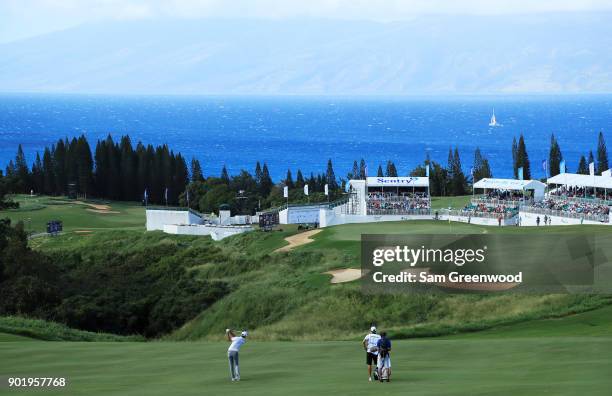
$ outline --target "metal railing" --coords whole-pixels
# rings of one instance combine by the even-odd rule
[[[530,206],[521,206],[520,211],[529,213],[570,218],[594,221],[605,223],[609,223],[609,214],[587,214],[575,212],[570,212]]]
[[[510,219],[518,215],[518,210],[509,212],[507,211],[503,213],[491,212],[470,211],[466,210],[455,210],[441,209],[441,214],[452,216],[475,217],[485,218],[498,219],[501,215],[503,219]]]
[[[515,206],[517,207],[522,204],[533,202],[532,198],[519,199],[513,200],[508,200],[493,198],[484,197],[480,196],[480,197],[476,196],[471,199],[471,204],[477,204],[482,203],[490,205],[496,205]]]
[[[404,209],[375,209],[367,208],[367,215],[431,215],[431,208],[426,208]]]
[[[547,198],[555,200],[565,200],[573,202],[596,204],[612,206],[612,200],[607,200],[598,198],[590,197],[579,197],[575,196],[569,197],[562,195],[557,195],[549,193]]]

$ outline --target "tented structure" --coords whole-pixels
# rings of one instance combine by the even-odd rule
[[[537,180],[525,180],[507,179],[485,178],[480,180],[473,185],[474,190],[478,189],[482,189],[486,192],[488,190],[524,191],[522,192],[533,191],[533,196],[536,201],[543,199],[545,194],[546,184],[543,183]]]

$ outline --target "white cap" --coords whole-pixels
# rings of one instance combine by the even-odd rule
[[[375,326],[372,326],[370,330],[371,330],[372,333],[375,333],[377,329],[376,328]]]
[[[241,332],[241,336],[243,337],[247,337],[248,336],[248,332],[245,330]]]

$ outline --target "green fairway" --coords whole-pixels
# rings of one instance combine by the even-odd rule
[[[67,389],[59,391],[38,391],[45,394],[70,395],[171,395],[214,395],[229,394],[254,395],[365,395],[373,392],[386,395],[489,395],[493,394],[514,395],[608,395],[612,380],[609,374],[612,369],[612,338],[549,337],[533,338],[466,340],[436,340],[396,341],[393,346],[393,380],[390,384],[368,383],[363,351],[358,342],[251,342],[243,347],[240,358],[242,381],[236,384],[229,381],[226,357],[226,343],[177,343],[171,342],[127,343],[0,342],[0,372],[7,376],[67,376],[70,383]]]
[[[104,229],[144,229],[145,219],[144,208],[136,203],[116,202],[109,203],[103,202],[86,202],[57,197],[17,195],[12,198],[21,204],[19,209],[0,211],[0,218],[8,217],[12,222],[23,221],[26,231],[37,233],[46,231],[46,223],[51,220],[61,220],[65,231],[72,231]],[[101,205],[109,208],[105,210],[99,210],[94,205]]]

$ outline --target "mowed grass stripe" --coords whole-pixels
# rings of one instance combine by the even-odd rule
[[[170,342],[124,343],[8,342],[0,344],[0,370],[6,375],[61,375],[70,377],[70,388],[60,391],[44,391],[45,394],[72,395],[80,394],[97,395],[119,394],[124,395],[214,395],[229,394],[252,395],[368,395],[372,393],[387,395],[417,394],[422,395],[539,395],[543,394],[566,395],[608,395],[612,380],[609,374],[612,367],[612,337],[551,337],[550,338],[462,340],[419,340],[395,342],[393,350],[393,382],[388,384],[368,383],[365,369],[364,354],[358,342],[248,342],[241,352],[242,382],[234,383],[229,382],[226,355],[227,343],[176,343]]]

